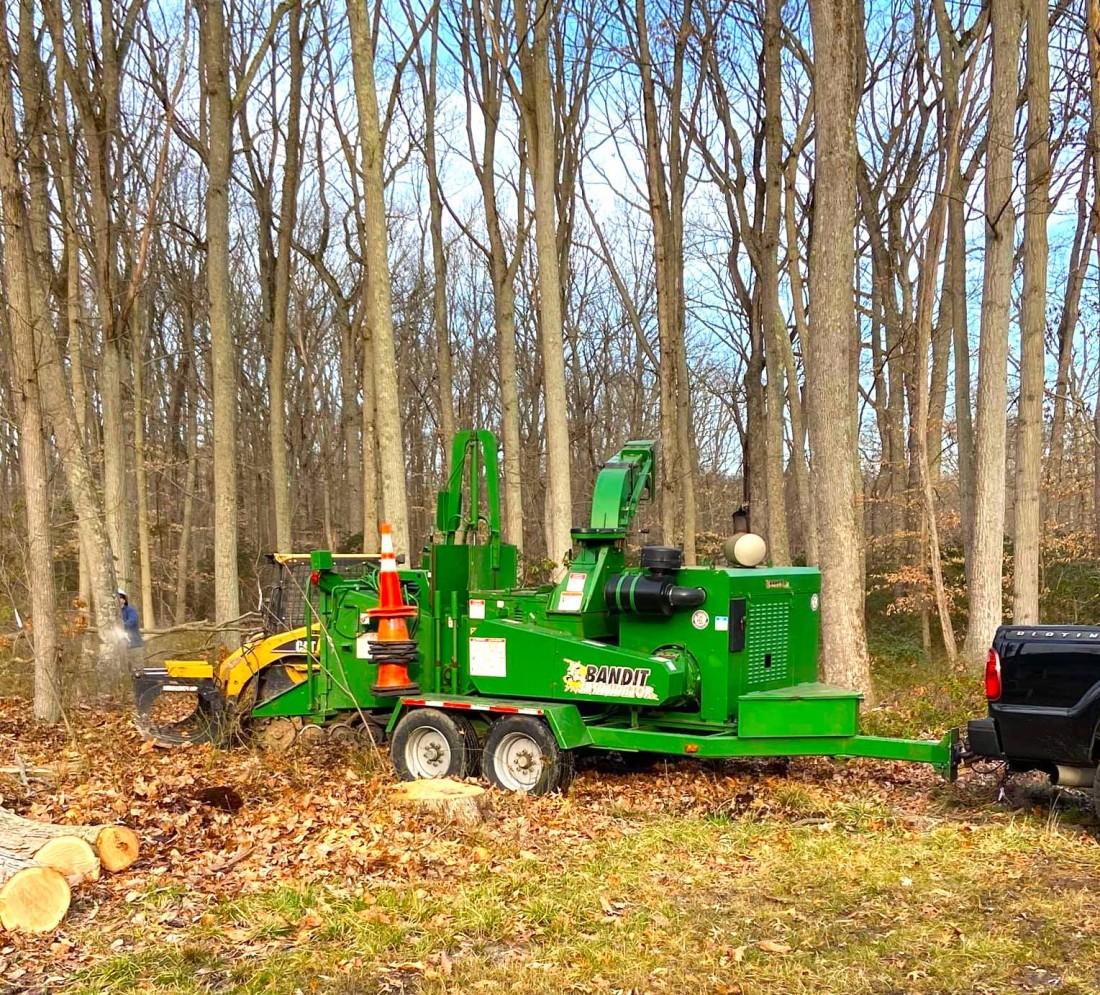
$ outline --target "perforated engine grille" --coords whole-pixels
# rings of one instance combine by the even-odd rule
[[[788,681],[789,599],[766,602],[750,601],[746,627],[748,635],[748,660],[745,678],[746,688],[769,686]]]

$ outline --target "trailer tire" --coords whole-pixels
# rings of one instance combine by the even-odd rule
[[[444,777],[464,778],[471,775],[476,766],[477,736],[473,726],[465,716],[452,714],[441,710],[424,708],[411,711],[401,718],[394,730],[390,745],[391,758],[397,773],[402,780]]]
[[[496,721],[489,730],[483,749],[481,769],[483,777],[496,787],[506,790],[539,795],[566,791],[573,778],[574,758],[571,751],[561,749],[545,721],[530,716],[507,716]]]

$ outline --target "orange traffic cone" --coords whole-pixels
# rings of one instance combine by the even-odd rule
[[[410,680],[407,668],[417,657],[417,643],[410,639],[405,619],[417,615],[417,607],[404,604],[396,563],[390,524],[382,523],[380,527],[381,539],[381,550],[379,580],[379,603],[376,608],[368,609],[368,615],[378,621],[377,638],[371,643],[371,658],[379,664],[378,680],[371,687],[371,693],[381,696],[392,696],[419,691],[419,685]]]

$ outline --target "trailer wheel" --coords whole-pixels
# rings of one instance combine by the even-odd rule
[[[495,722],[487,735],[482,756],[482,775],[492,784],[503,789],[539,795],[566,790],[573,779],[574,765],[572,752],[560,749],[552,732],[544,721],[528,716],[508,716]]]
[[[402,781],[424,778],[453,777],[462,778],[470,775],[475,765],[477,735],[472,725],[466,717],[434,709],[417,709],[407,713],[398,723],[394,730],[390,746],[391,756],[396,770]]]

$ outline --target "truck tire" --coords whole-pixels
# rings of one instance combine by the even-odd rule
[[[391,759],[401,780],[415,780],[421,778],[454,777],[463,778],[471,775],[476,767],[477,735],[473,726],[465,716],[453,714],[441,710],[424,708],[411,711],[401,718],[394,730],[390,745]]]
[[[561,749],[548,725],[542,720],[528,716],[508,716],[495,722],[487,735],[482,756],[482,776],[495,786],[507,790],[539,795],[566,791],[573,778],[574,758],[571,751]]]

